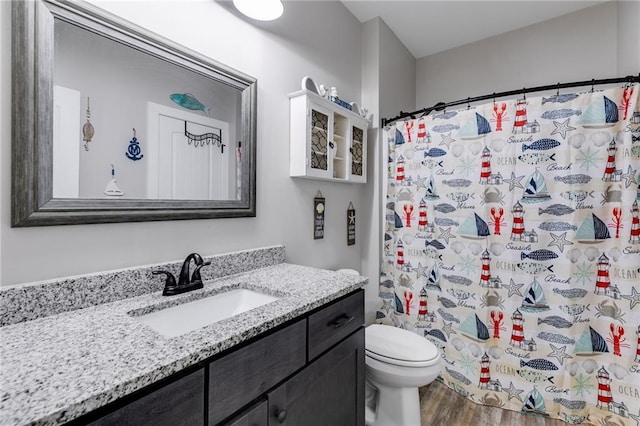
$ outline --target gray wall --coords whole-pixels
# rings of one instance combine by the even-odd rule
[[[601,78],[611,78],[633,74],[637,75],[640,68],[640,55],[638,22],[640,22],[640,2],[609,2],[523,28],[416,60],[416,108],[431,106],[440,101],[448,102],[491,93],[549,84]]]
[[[99,6],[190,48],[255,77],[258,81],[257,164],[257,218],[249,218],[46,227],[19,229],[10,227],[10,77],[11,2],[0,2],[0,94],[0,192],[1,284],[6,285],[180,259],[193,251],[206,255],[277,244],[285,244],[289,262],[327,268],[346,267],[360,269],[364,231],[362,225],[357,227],[356,246],[346,246],[346,212],[349,202],[353,202],[358,216],[357,225],[372,206],[362,203],[364,186],[295,179],[289,178],[289,102],[287,94],[299,90],[302,77],[310,74],[317,82],[338,87],[341,99],[361,101],[360,23],[338,2],[287,2],[284,16],[279,21],[254,25],[238,17],[222,3],[169,1],[150,3],[146,1],[99,1]],[[327,201],[325,236],[323,240],[313,240],[312,218],[313,198],[319,189]]]
[[[364,204],[372,206],[363,219],[365,232],[363,251],[362,274],[370,278],[365,300],[366,322],[373,322],[378,299],[379,277],[382,257],[381,248],[383,220],[381,207],[384,203],[382,189],[385,184],[386,148],[381,141],[383,131],[379,128],[380,118],[394,116],[401,110],[412,110],[415,103],[415,59],[386,24],[379,17],[362,24],[362,67],[363,103],[369,107],[373,117],[373,124],[368,132],[369,142],[368,162],[369,166]]]

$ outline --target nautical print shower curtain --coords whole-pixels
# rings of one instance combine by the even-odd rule
[[[640,124],[639,85],[617,88],[492,102],[459,111],[440,111],[425,117],[395,123],[384,130],[389,149],[384,252],[377,321],[405,328],[427,338],[441,349],[443,363],[442,380],[446,385],[477,403],[565,420],[573,424],[640,425]]]

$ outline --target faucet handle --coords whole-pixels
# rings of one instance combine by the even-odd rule
[[[207,266],[211,264],[211,262],[209,261],[197,265],[191,277],[191,283],[202,282],[200,271],[200,270],[203,266]]]
[[[168,289],[177,287],[176,280],[174,276],[171,272],[167,271],[160,270],[158,271],[152,271],[153,276],[154,275],[165,275],[165,285],[163,293],[164,296],[167,290]]]

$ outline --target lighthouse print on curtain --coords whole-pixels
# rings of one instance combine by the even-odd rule
[[[444,111],[413,120],[397,122],[385,129],[385,140],[389,146],[384,253],[377,317],[379,322],[411,330],[440,347],[443,363],[442,382],[477,403],[558,419],[571,423],[640,425],[640,124],[639,85],[580,93],[567,93],[486,104],[459,111]]]

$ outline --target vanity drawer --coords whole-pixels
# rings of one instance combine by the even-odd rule
[[[208,425],[217,424],[253,400],[258,397],[305,365],[306,320],[301,320],[295,323],[232,352],[212,362],[209,366],[209,396],[208,400],[209,414]]]
[[[335,302],[308,317],[308,359],[312,360],[337,343],[348,336],[362,326],[364,322],[364,290],[358,290],[358,291]]]

